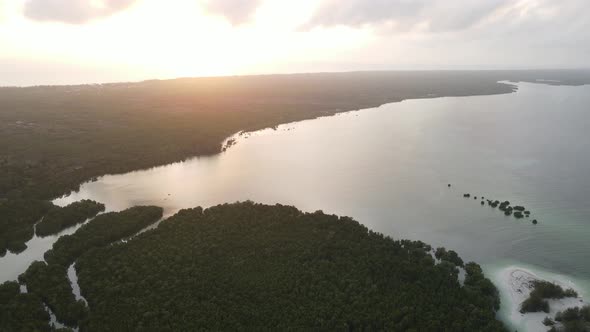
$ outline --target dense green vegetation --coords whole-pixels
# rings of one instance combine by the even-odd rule
[[[546,299],[560,299],[566,297],[576,297],[579,295],[572,289],[568,289],[564,290],[561,286],[544,280],[536,280],[532,282],[534,288],[527,299],[522,303],[520,311],[521,313],[530,312],[549,312],[550,308]]]
[[[36,261],[31,264],[25,273],[19,275],[19,282],[25,283],[29,292],[38,295],[43,301],[54,313],[60,322],[73,326],[77,325],[78,321],[84,318],[88,312],[84,301],[77,301],[73,295],[71,286],[67,277],[67,268],[60,265],[54,264],[47,265],[45,262]]]
[[[534,312],[544,312],[548,313],[550,310],[549,303],[543,298],[537,294],[535,294],[532,292],[526,300],[521,303],[520,310],[521,313]]]
[[[203,78],[99,85],[18,88],[0,88],[0,256],[26,249],[25,242],[34,237],[33,225],[51,209],[49,220],[40,223],[40,234],[50,234],[79,221],[83,213],[79,209],[63,210],[45,201],[77,188],[83,182],[107,173],[119,173],[176,161],[192,156],[217,153],[224,138],[240,130],[255,130],[284,123],[424,96],[460,96],[511,92],[514,88],[496,82],[505,79],[532,81],[539,78],[560,80],[564,85],[590,83],[590,72],[579,71],[415,72],[408,71]],[[441,263],[436,264],[430,255],[430,247],[420,243],[392,240],[367,231],[351,220],[320,215],[303,215],[298,212],[286,219],[320,219],[336,233],[333,223],[348,225],[361,244],[338,253],[321,245],[316,235],[291,242],[277,262],[260,259],[235,252],[235,257],[263,268],[267,276],[278,276],[283,278],[264,285],[251,268],[243,281],[206,279],[188,290],[211,286],[216,297],[210,303],[197,297],[199,311],[210,313],[228,327],[239,327],[240,320],[223,321],[220,308],[231,300],[218,287],[222,281],[233,283],[236,290],[244,289],[252,282],[255,290],[270,291],[276,298],[285,291],[278,287],[283,282],[297,292],[285,295],[286,300],[297,299],[285,314],[297,326],[336,327],[362,326],[388,328],[447,326],[451,329],[500,328],[492,315],[497,306],[497,293],[475,264],[466,264],[467,276],[464,288],[456,283],[457,267],[464,263],[454,252],[440,253]],[[63,269],[89,249],[88,258],[110,250],[127,250],[127,245],[96,249],[135,232],[161,217],[161,208],[143,207],[124,212],[124,216],[109,214],[86,226],[74,235],[61,238],[46,255],[49,266],[36,265],[23,278],[34,284],[35,294],[17,294],[2,302],[0,330],[46,330],[46,324],[35,325],[47,315],[38,310],[42,297],[65,317],[72,302],[64,296]],[[270,313],[266,326],[283,327],[287,323],[270,310],[270,306],[288,303],[283,299],[261,304],[262,295],[244,291],[238,297],[252,296],[243,306],[229,313],[234,318],[254,317],[253,323],[261,322],[263,315]],[[160,318],[167,325],[174,311],[167,311],[172,305],[149,311],[140,318],[131,314],[125,324],[147,324]],[[200,250],[208,253],[203,260],[227,259],[212,246],[208,249],[183,242],[182,250]],[[189,265],[184,271],[201,275],[202,266],[169,256],[164,266]],[[120,272],[134,282],[146,279],[157,284],[159,292],[167,287],[150,277],[133,275],[136,268]],[[170,229],[165,227],[142,237],[158,236],[171,241]],[[328,279],[334,286],[315,296],[309,294]],[[112,312],[104,311],[89,317],[84,326],[96,326],[98,316]],[[157,300],[167,299],[139,292],[150,306]],[[178,216],[173,219],[184,225],[183,218],[210,220],[208,216]],[[336,274],[326,270],[326,265],[350,279],[332,282]],[[365,264],[357,257],[374,253],[379,257]],[[247,238],[237,241],[247,248],[258,246]],[[391,281],[385,280],[384,271],[394,271],[400,270]],[[343,272],[344,267],[365,266],[358,272]],[[302,256],[298,250],[306,245],[316,248]],[[291,276],[300,277],[310,285],[294,284]],[[194,323],[197,327],[210,322],[200,316]],[[168,280],[175,286],[177,272],[173,270]],[[353,309],[336,307],[346,302],[353,303]],[[312,272],[291,271],[309,265]],[[105,293],[105,302],[112,301],[113,291]],[[278,243],[267,243],[269,250],[278,250]],[[302,227],[323,233],[304,222]],[[390,287],[379,296],[370,293]],[[350,239],[345,236],[335,244],[343,244]],[[360,310],[363,301],[369,304],[367,310]],[[310,309],[303,309],[306,301],[311,301]],[[167,248],[159,259],[172,253]],[[382,262],[385,268],[369,267]],[[301,259],[290,265],[285,263],[292,259]],[[223,267],[237,276],[239,271]],[[186,309],[188,300],[178,306]],[[232,240],[240,236],[230,232]],[[393,298],[396,290],[402,298]],[[326,301],[331,294],[339,297]],[[101,287],[96,279],[92,286]],[[358,259],[346,263],[351,256]],[[293,226],[302,235],[307,233]],[[157,266],[154,272],[163,273]]]
[[[444,248],[437,248],[435,252],[435,257],[440,260],[445,261],[452,263],[457,266],[461,267],[465,266],[463,261],[456,252],[452,250],[448,250],[448,251]]]
[[[44,256],[45,260],[51,265],[56,264],[66,268],[71,264],[82,254],[92,248],[97,247],[105,246],[126,237],[132,236],[139,231],[161,219],[163,212],[162,208],[153,206],[136,206],[120,212],[112,212],[99,215],[90,222],[84,225],[73,234],[60,237],[54,244],[52,249],[46,252]]]
[[[54,313],[59,321],[70,326],[75,326],[87,316],[88,310],[84,302],[76,300],[67,276],[67,268],[78,256],[91,249],[102,246],[106,246],[121,239],[132,235],[158,220],[162,217],[162,208],[149,206],[131,208],[121,212],[113,212],[101,215],[95,218],[71,235],[61,237],[54,245],[52,250],[46,251],[46,259],[48,263],[36,261],[31,264],[25,273],[19,275],[19,282],[26,285],[29,293],[28,297],[35,295],[34,299],[38,299],[39,304],[45,303]],[[18,292],[18,283],[8,283],[5,292],[10,295],[15,285]],[[88,207],[101,207],[98,203],[87,201]],[[42,316],[38,319],[45,319],[44,325],[48,326],[49,317]],[[14,324],[9,321],[5,323],[4,316],[1,324]],[[84,207],[85,211],[89,211],[89,208]],[[20,310],[18,306],[14,310]]]
[[[431,247],[421,242],[397,241],[369,230],[350,218],[314,213],[303,213],[295,208],[286,206],[268,206],[246,202],[213,207],[206,210],[199,208],[183,210],[160,224],[156,229],[145,232],[127,242],[90,250],[79,258],[76,263],[81,289],[91,308],[88,319],[81,324],[82,331],[149,330],[154,331],[231,330],[339,329],[404,330],[504,331],[502,324],[495,319],[495,311],[498,307],[498,293],[476,263],[467,263],[464,288],[458,281],[458,268],[447,260],[437,264],[431,255]]]
[[[557,312],[555,319],[556,321],[561,323],[563,327],[561,330],[554,326],[550,331],[551,332],[563,331],[564,332],[590,332],[590,306],[587,305],[581,308],[577,307],[569,308],[562,312]]]
[[[401,71],[397,72],[367,72],[196,78],[128,83],[93,85],[16,88],[0,88],[0,197],[31,197],[47,199],[56,197],[78,187],[80,183],[105,174],[125,172],[181,160],[193,156],[220,152],[222,140],[240,130],[254,130],[274,126],[278,124],[380,105],[386,103],[427,96],[460,96],[505,93],[513,91],[512,87],[496,82],[501,80],[534,81],[541,78],[558,80],[565,84],[581,84],[590,82],[590,71]]]
[[[53,205],[48,201],[19,199],[11,200],[0,200],[0,257],[5,256],[7,249],[15,253],[19,253],[26,249],[25,243],[31,239],[34,235],[34,226]]]
[[[572,85],[590,83],[590,71],[546,70],[542,71],[419,71],[332,73],[195,78],[127,83],[70,86],[0,87],[0,199],[52,199],[78,188],[81,183],[105,174],[120,173],[178,161],[194,156],[218,153],[225,138],[239,131],[251,131],[289,122],[307,119],[424,96],[461,96],[506,93],[513,91],[512,86],[496,83],[501,80],[525,81],[534,82],[538,79],[549,79]],[[23,244],[33,236],[32,221],[16,219],[6,221],[7,212],[0,207],[0,256],[8,250],[18,253],[27,247]],[[20,214],[29,215],[28,207],[22,204]],[[12,211],[22,201],[10,203]]]
[[[0,284],[0,331],[50,331],[49,323],[50,316],[45,310],[42,301],[38,295],[26,293],[21,295],[18,283],[11,281]]]
[[[554,283],[542,280],[535,280],[534,283],[534,288],[533,292],[537,294],[543,298],[560,299],[566,297],[576,297],[579,295],[572,289],[564,289],[560,286]]]
[[[83,200],[81,201],[75,202],[65,207],[54,206],[50,209],[41,222],[36,225],[36,234],[39,236],[45,236],[55,234],[68,227],[70,227],[83,222],[89,218],[94,216],[105,209],[104,204],[89,200]]]

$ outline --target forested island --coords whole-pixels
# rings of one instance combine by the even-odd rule
[[[499,303],[497,290],[475,263],[467,263],[464,286],[458,280],[459,269],[453,255],[441,255],[452,259],[437,263],[432,256],[432,248],[422,242],[398,241],[373,232],[350,218],[327,215],[321,212],[304,213],[290,206],[270,206],[247,202],[221,205],[204,210],[200,208],[183,210],[160,224],[156,229],[142,233],[130,241],[87,251],[76,262],[81,289],[90,306],[88,318],[81,323],[81,330],[146,330],[169,331],[209,329],[216,330],[260,329],[265,330],[304,329],[405,330],[504,331],[503,325],[494,318]]]
[[[2,317],[0,330],[50,330],[43,304],[49,306],[61,322],[84,331],[149,330],[153,331],[253,329],[332,329],[494,331],[506,331],[495,316],[500,304],[497,290],[478,265],[472,262],[466,264],[452,251],[441,248],[435,249],[419,241],[395,240],[369,230],[351,218],[328,215],[321,212],[304,213],[293,207],[278,205],[271,206],[246,202],[215,206],[205,210],[198,208],[183,210],[160,223],[158,227],[144,232],[125,242],[118,241],[157,219],[161,211],[154,207],[139,207],[98,216],[69,237],[62,237],[46,257],[48,262],[34,262],[18,281],[27,287],[28,293],[21,294],[15,281],[0,285]],[[88,302],[76,301],[66,275],[67,266],[75,261],[82,293]],[[465,278],[462,285],[458,278],[460,266],[464,266]]]
[[[55,234],[69,227],[80,223],[104,210],[104,205],[100,203],[88,200],[83,200],[79,202],[75,202],[68,206],[64,207],[57,206],[48,201],[33,199],[17,199],[0,199],[0,257],[4,256],[7,251],[17,254],[27,249],[26,243],[35,235],[44,236]]]
[[[36,226],[36,235],[41,236],[53,235],[68,227],[81,223],[90,218],[105,210],[104,204],[89,200],[83,200],[78,202],[75,202],[65,207],[53,206],[43,218]]]

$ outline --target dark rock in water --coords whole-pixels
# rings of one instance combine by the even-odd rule
[[[481,201],[481,205],[485,205],[484,201]]]
[[[474,196],[474,199],[477,200],[477,196]]]
[[[448,184],[448,187],[451,187],[451,184]]]
[[[530,214],[530,211],[526,210],[525,212],[524,210],[524,214],[528,214],[526,215]]]
[[[514,217],[516,217],[518,219],[523,218],[523,216],[522,212],[518,211],[516,212],[514,212]]]
[[[467,193],[462,196],[468,198],[471,196],[469,195],[471,194]]]
[[[484,195],[483,197],[482,195],[481,199],[485,199]]]
[[[532,222],[532,223],[536,225],[538,222],[535,218]]]
[[[507,217],[508,216],[512,214],[512,210],[505,210],[504,213]]]
[[[524,211],[526,209],[522,206],[514,206],[514,210],[520,211]]]

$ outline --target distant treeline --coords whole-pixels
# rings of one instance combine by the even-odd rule
[[[590,71],[417,71],[334,73],[197,78],[112,84],[68,86],[41,86],[25,88],[0,88],[0,257],[8,250],[17,253],[26,249],[25,243],[33,236],[33,226],[51,205],[38,201],[53,199],[79,187],[81,183],[105,174],[120,173],[177,161],[194,156],[218,153],[225,138],[237,132],[273,127],[279,124],[380,105],[385,103],[429,96],[461,96],[506,93],[513,91],[513,87],[496,81],[505,80],[534,82],[538,79],[548,79],[574,85],[590,83]],[[40,225],[41,234],[55,233],[61,225]]]
[[[271,127],[279,124],[381,105],[386,103],[428,96],[461,96],[506,93],[513,91],[512,86],[496,83],[501,80],[532,81],[539,79],[559,80],[559,84],[579,84],[590,83],[590,71],[401,71],[397,72],[367,72],[196,78],[116,84],[69,86],[44,86],[25,88],[0,88],[0,198],[29,198],[52,199],[78,187],[82,183],[100,175],[131,171],[181,160],[191,156],[211,154],[220,152],[222,140],[234,133]]]

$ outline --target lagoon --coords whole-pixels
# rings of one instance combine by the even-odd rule
[[[466,260],[476,260],[490,275],[511,266],[524,266],[529,270],[556,275],[573,281],[583,297],[590,293],[590,240],[590,175],[590,139],[587,131],[590,126],[590,86],[560,86],[519,82],[516,93],[498,95],[415,99],[333,116],[282,125],[275,128],[233,136],[236,143],[220,154],[119,175],[107,175],[82,185],[79,191],[57,199],[53,203],[64,205],[82,199],[91,199],[104,203],[108,211],[118,211],[134,205],[155,205],[163,207],[166,215],[173,215],[178,209],[248,200],[271,204],[278,203],[292,205],[304,211],[322,210],[328,213],[351,216],[371,229],[398,238],[408,238],[455,250]],[[531,218],[516,219],[486,205],[482,206],[473,196],[509,201],[531,210]],[[0,260],[0,265],[16,276],[28,266],[28,261],[13,267],[6,259],[18,262],[18,257],[43,257],[31,252],[40,246],[30,246],[28,250],[16,257],[8,256]],[[471,193],[471,199],[463,198],[463,193]],[[531,224],[532,219],[540,220],[538,225]],[[503,318],[509,317],[503,306]]]

